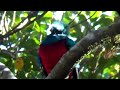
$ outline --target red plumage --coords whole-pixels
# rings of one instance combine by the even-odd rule
[[[66,39],[62,40],[61,40],[57,42],[50,44],[46,45],[42,45],[41,43],[39,50],[39,54],[41,58],[41,60],[46,72],[49,74],[54,67],[63,55],[65,53],[68,51],[68,47],[67,49],[65,42],[66,44]]]

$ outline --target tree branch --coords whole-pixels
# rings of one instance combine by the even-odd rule
[[[17,79],[14,75],[10,70],[9,68],[4,65],[4,64],[0,62],[0,79]]]
[[[15,27],[10,31],[3,36],[3,38],[5,38],[17,32],[18,32],[26,27],[31,24],[36,20],[41,19],[47,12],[48,11],[44,11],[41,15],[35,18],[34,20],[30,21],[25,25],[21,28],[19,29],[16,28],[28,18],[26,18],[22,21]],[[29,14],[28,17],[30,17]]]
[[[1,52],[1,53],[10,55],[12,58],[15,58],[15,54],[12,52],[10,52],[7,50],[2,49]]]
[[[118,34],[120,34],[120,21],[119,23],[113,24],[107,28],[105,29],[93,31],[90,32],[82,39],[74,46],[66,53],[64,54],[60,60],[55,66],[51,72],[47,77],[46,79],[64,79],[67,75],[69,73],[70,69],[78,59],[86,53],[87,53],[88,49],[88,47],[92,45],[97,42],[98,44],[101,40],[101,39],[105,38],[109,36],[110,37],[114,36]]]

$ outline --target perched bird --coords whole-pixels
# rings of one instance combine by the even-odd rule
[[[75,45],[75,42],[71,39],[67,37],[69,28],[66,24],[61,21],[56,21],[52,23],[52,26],[50,30],[51,32],[51,34],[47,36],[45,40],[41,43],[38,52],[39,50],[39,63],[43,68],[44,74],[46,78],[47,76],[51,71],[64,54],[72,47]],[[69,74],[67,79],[77,79],[77,75],[76,70],[74,67],[73,69]]]

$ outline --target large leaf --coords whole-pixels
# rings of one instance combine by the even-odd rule
[[[90,11],[90,16],[93,16],[91,17],[91,20],[92,18],[97,18],[100,17],[102,13],[102,11],[97,11],[97,12],[96,11]],[[95,12],[96,12],[96,13]],[[95,13],[95,14],[94,13]],[[94,14],[94,15],[93,15]]]
[[[48,11],[44,16],[44,18],[48,17],[46,18],[52,18],[53,14],[51,11]]]

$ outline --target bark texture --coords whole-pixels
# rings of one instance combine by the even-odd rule
[[[86,52],[87,54],[88,48],[88,47],[92,45],[97,42],[99,42],[104,38],[108,37],[112,37],[118,34],[120,34],[120,22],[113,24],[107,28],[105,29],[92,31],[90,32],[82,39],[73,47],[66,53],[64,54],[60,60],[55,66],[51,72],[47,77],[46,79],[64,79],[67,75],[69,72],[69,71],[76,61],[82,57],[80,56],[83,56]]]

